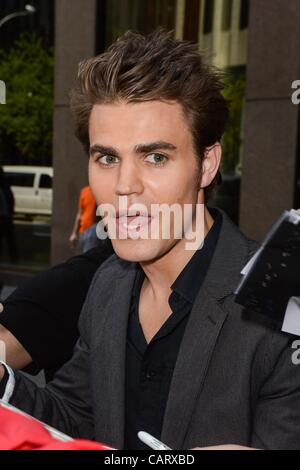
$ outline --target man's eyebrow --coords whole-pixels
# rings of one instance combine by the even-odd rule
[[[176,150],[177,148],[173,144],[163,141],[156,141],[156,142],[141,144],[136,145],[134,149],[136,153],[147,153],[152,152],[158,150]]]
[[[89,152],[90,156],[92,156],[96,153],[101,153],[107,155],[119,156],[118,153],[118,152],[115,148],[108,146],[104,146],[100,144],[96,144],[92,146],[91,145]]]
[[[158,150],[176,150],[177,148],[173,144],[163,141],[158,141],[154,142],[136,145],[134,148],[135,153],[147,153],[152,152]],[[120,153],[114,147],[101,145],[102,144],[96,144],[91,146],[89,152],[90,156],[92,156],[96,153],[99,153],[107,155],[112,155],[118,157]]]

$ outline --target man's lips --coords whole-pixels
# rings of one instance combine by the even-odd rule
[[[137,215],[139,216],[127,216],[123,216],[117,217],[117,222],[118,226],[126,229],[127,230],[136,230],[145,226],[150,222],[152,218],[149,216]]]
[[[148,212],[144,212],[135,210],[130,210],[131,209],[127,210],[121,211],[116,211],[115,219],[116,218],[128,217],[126,218],[134,217],[151,217]]]

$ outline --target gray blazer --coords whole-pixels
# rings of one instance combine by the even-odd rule
[[[188,449],[198,446],[225,444],[238,444],[271,449],[300,449],[300,366],[293,365],[291,343],[294,338],[278,331],[265,319],[245,310],[234,302],[233,292],[240,278],[240,272],[258,246],[245,238],[223,213],[223,222],[218,243],[205,280],[195,301],[182,341],[170,389],[163,425],[161,440],[174,449]],[[126,335],[131,293],[136,273],[136,264],[123,261],[114,255],[99,268],[92,282],[79,322],[81,338],[75,348],[73,357],[57,374],[54,380],[44,389],[40,389],[16,372],[16,387],[11,403],[71,435],[95,439],[120,449],[124,446],[124,399]]]

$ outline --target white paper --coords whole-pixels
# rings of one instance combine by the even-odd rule
[[[300,297],[291,297],[287,306],[283,323],[282,327],[282,331],[285,332],[299,336],[300,336]]]
[[[256,260],[257,258],[260,254],[263,248],[263,245],[254,255],[248,262],[245,266],[241,272],[242,275],[246,275],[250,270],[252,266]]]

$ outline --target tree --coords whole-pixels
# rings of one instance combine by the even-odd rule
[[[242,142],[241,135],[241,129],[245,98],[245,76],[241,75],[233,76],[235,75],[229,75],[225,82],[224,96],[229,102],[229,118],[225,133],[222,139],[223,156],[222,159],[222,171],[226,174],[234,174],[240,159],[240,150]]]
[[[52,148],[53,88],[54,62],[53,50],[45,50],[39,37],[34,34],[24,33],[8,53],[0,49],[0,79],[6,83],[6,104],[0,106],[0,144],[1,148],[14,146],[22,155],[38,162],[51,160]]]

